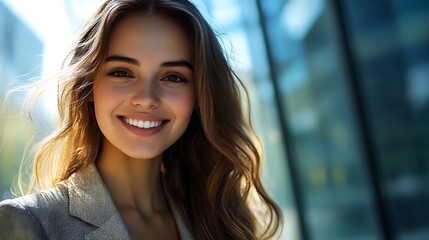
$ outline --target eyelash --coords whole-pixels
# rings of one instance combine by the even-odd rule
[[[173,74],[171,75],[166,76],[162,78],[161,77],[161,81],[166,81],[174,83],[180,83],[189,82],[182,76],[177,74]],[[108,73],[108,75],[119,78],[124,78],[131,77],[133,76],[126,71],[122,70],[115,70],[113,71]]]
[[[162,78],[161,81],[168,81],[174,83],[181,83],[188,82],[185,78],[180,75],[174,74],[173,74]],[[176,80],[180,79],[179,80],[179,81]]]
[[[122,70],[115,70],[113,71],[108,73],[108,75],[115,77],[122,78],[131,77],[133,76],[126,71]]]

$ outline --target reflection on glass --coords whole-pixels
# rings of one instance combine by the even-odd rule
[[[355,118],[354,104],[350,96],[347,74],[344,70],[340,49],[336,43],[334,23],[329,13],[329,6],[319,0],[315,5],[309,4],[312,1],[279,1],[260,1],[264,15],[266,29],[271,47],[275,73],[277,79],[288,127],[290,132],[289,146],[294,154],[290,161],[295,161],[299,177],[299,186],[302,190],[304,202],[303,217],[310,239],[378,239],[379,234],[377,218],[374,209],[371,183],[368,182],[365,158],[361,144],[361,138]],[[299,26],[299,32],[290,26]],[[308,14],[297,14],[306,10]],[[292,23],[291,16],[295,16]]]
[[[378,157],[378,163],[381,167],[382,177],[381,181],[388,214],[388,222],[393,232],[401,239],[429,239],[429,190],[428,186],[429,174],[429,33],[429,2],[420,0],[398,1],[387,1],[377,2],[365,0],[358,5],[345,3],[344,8],[351,38],[352,51],[355,56],[358,73],[360,77],[360,86],[363,90],[364,102],[367,112],[367,117]]]

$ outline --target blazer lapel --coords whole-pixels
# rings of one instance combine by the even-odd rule
[[[106,222],[97,229],[91,232],[85,236],[85,239],[89,240],[114,239],[130,239],[125,227],[117,223],[122,223],[122,219],[119,213],[120,212],[117,212],[111,216]]]
[[[130,239],[130,237],[119,213],[112,200],[108,191],[101,178],[95,165],[93,164],[79,171],[71,176],[68,181],[69,201],[69,205],[70,215],[71,215],[97,227],[94,231],[90,232],[86,237],[86,239]]]

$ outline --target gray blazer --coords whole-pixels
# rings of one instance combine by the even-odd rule
[[[69,179],[60,183],[55,187],[41,192],[26,196],[0,202],[0,239],[130,239],[127,229],[104,184],[96,168],[93,164],[88,167],[77,172],[71,175]],[[190,232],[186,227],[181,217],[175,209],[171,201],[170,202],[171,208],[182,240],[192,239]]]

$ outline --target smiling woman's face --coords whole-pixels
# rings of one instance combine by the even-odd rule
[[[182,28],[166,17],[154,15],[136,15],[124,18],[115,27],[111,36],[107,56],[104,62],[95,76],[93,94],[91,99],[94,103],[96,119],[104,137],[102,150],[115,151],[127,157],[139,159],[151,159],[161,156],[164,151],[180,138],[188,126],[195,104],[195,85],[193,76],[192,57],[192,52],[189,40]]]

